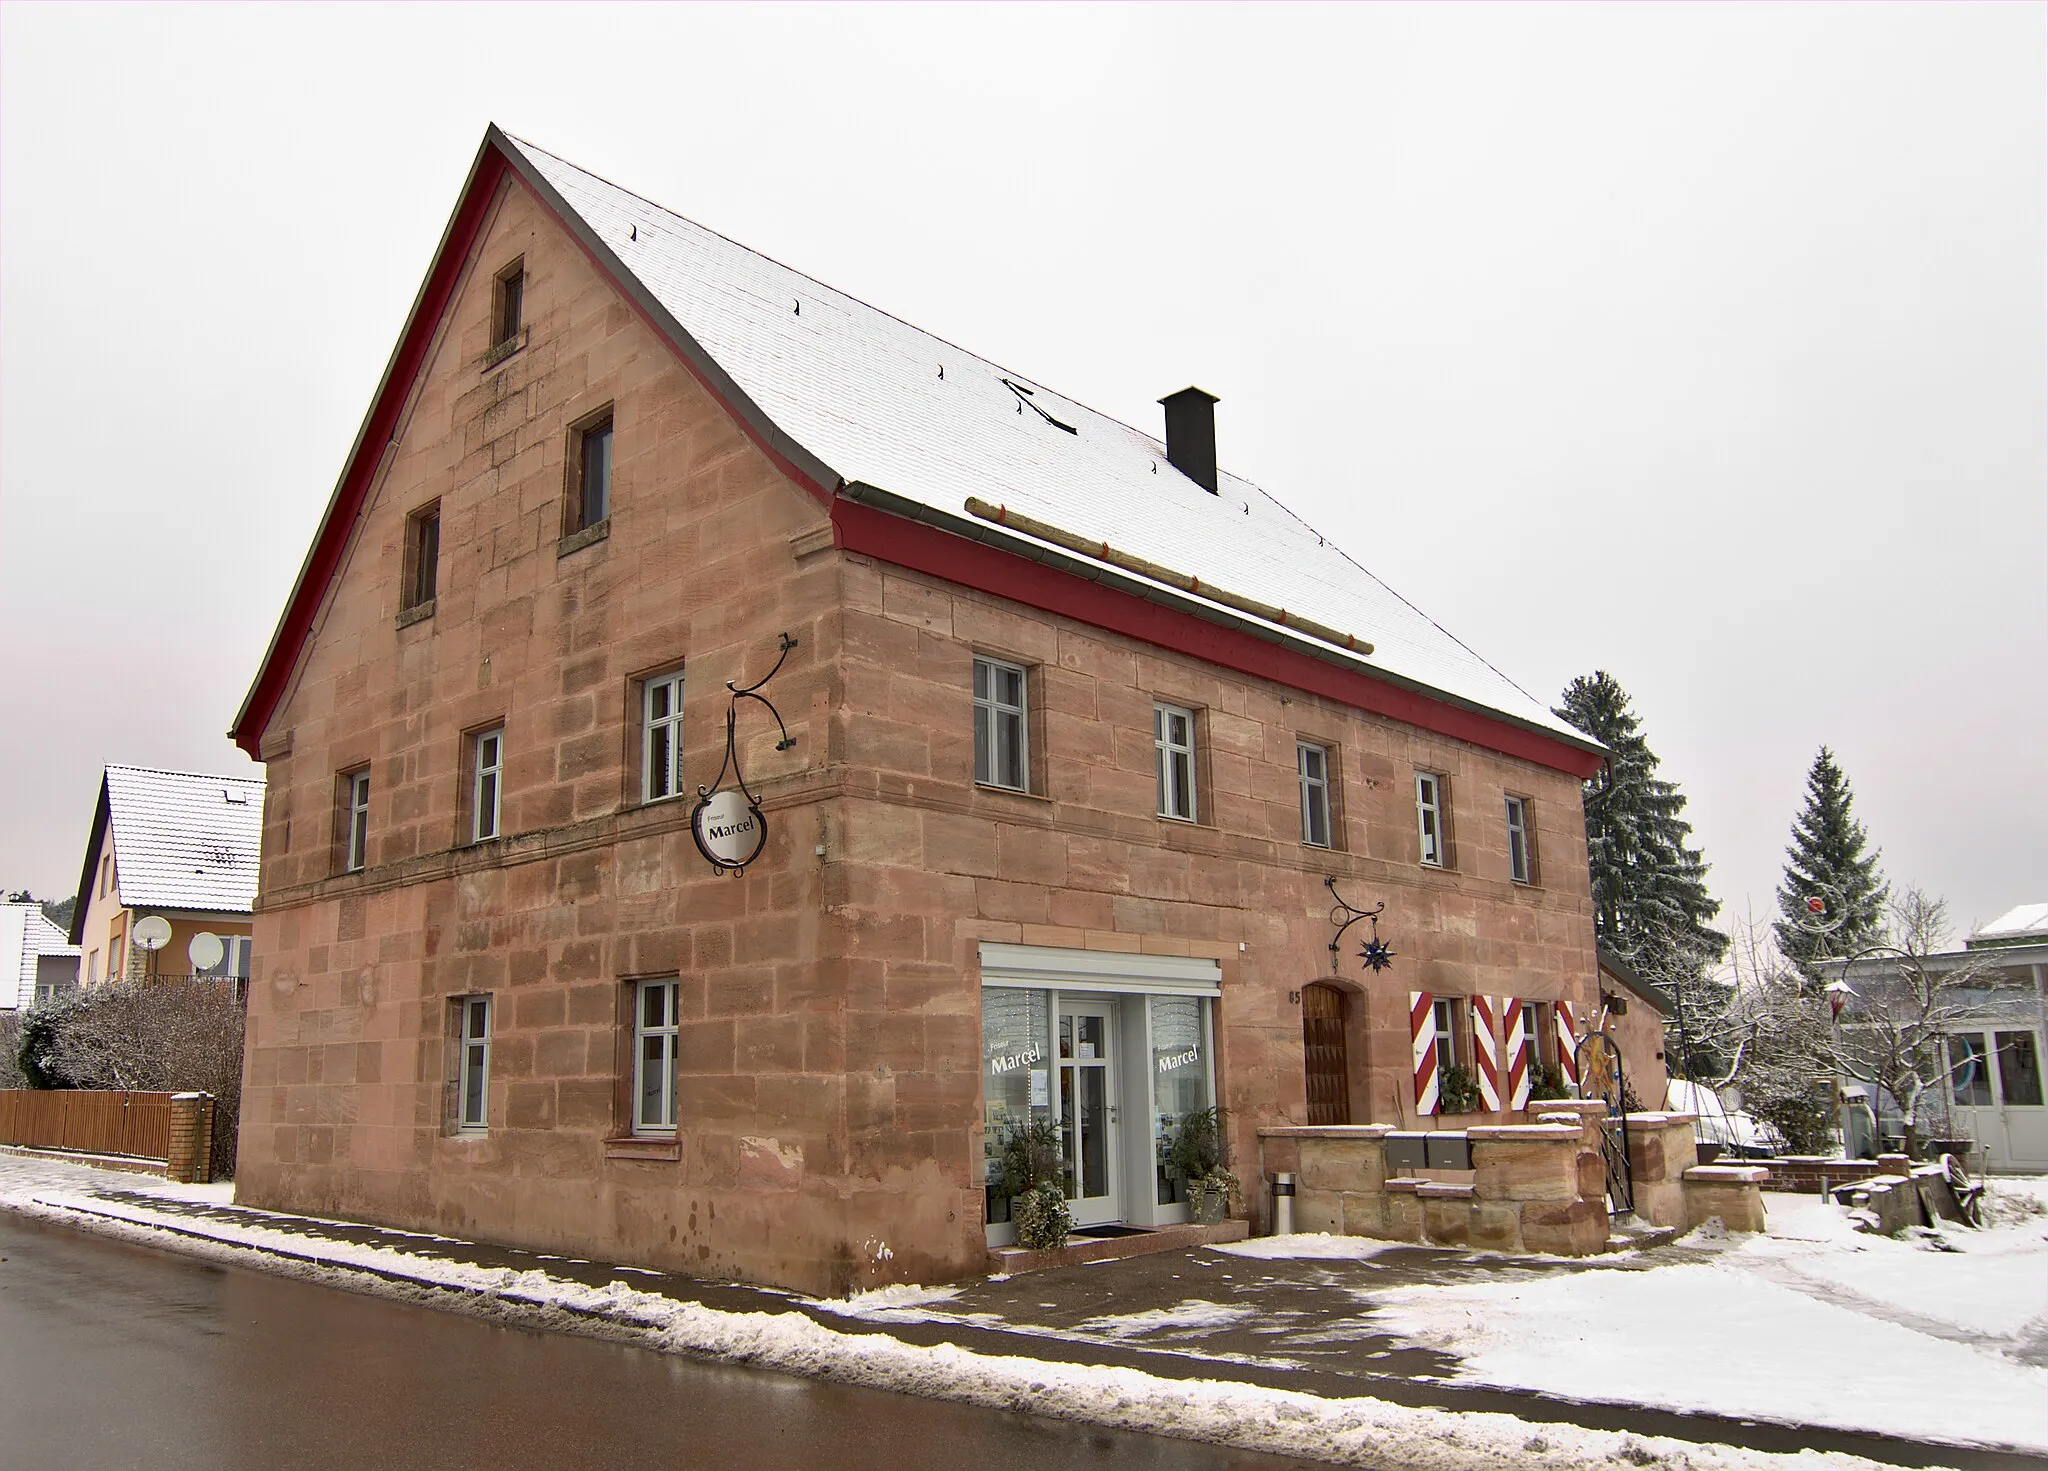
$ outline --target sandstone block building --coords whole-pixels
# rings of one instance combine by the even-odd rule
[[[1220,1101],[1242,1174],[1263,1123],[1433,1123],[1453,1064],[1508,1119],[1542,1069],[1563,1065],[1599,994],[1579,787],[1602,753],[1251,483],[1216,468],[1213,399],[1192,389],[1167,397],[1165,442],[959,349],[493,128],[487,135],[232,736],[269,769],[238,1177],[241,1200],[820,1291],[968,1275],[1013,1231],[987,1162],[1004,1128],[1029,1116],[1059,1123],[1076,1221],[1144,1229],[1188,1218],[1165,1148],[1186,1112]],[[703,790],[737,791],[732,755],[767,836],[741,872],[714,868],[692,828]],[[1357,925],[1333,958],[1332,880],[1396,951],[1384,972],[1360,964]]]

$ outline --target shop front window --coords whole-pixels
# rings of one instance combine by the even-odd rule
[[[1003,1136],[1010,1127],[1051,1116],[1050,992],[1037,990],[987,987],[981,992],[984,1036],[984,1149],[986,1184],[986,1222],[996,1225],[1010,1220],[1010,1190],[1003,1181],[999,1160]]]
[[[1169,1166],[1168,1157],[1182,1117],[1210,1106],[1210,1062],[1204,999],[1184,997],[1151,996],[1149,1002],[1157,1202],[1162,1205],[1182,1203],[1187,1199],[1185,1178]]]

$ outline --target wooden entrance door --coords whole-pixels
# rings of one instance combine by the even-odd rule
[[[1307,985],[1302,992],[1304,1057],[1309,1125],[1344,1125],[1350,1123],[1345,1017],[1346,1005],[1344,993],[1333,987],[1319,983]]]

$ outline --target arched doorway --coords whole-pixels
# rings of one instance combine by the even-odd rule
[[[1350,1123],[1349,1084],[1346,1051],[1346,999],[1343,991],[1324,983],[1311,983],[1302,990],[1304,1065],[1307,1089],[1308,1125],[1342,1125]]]

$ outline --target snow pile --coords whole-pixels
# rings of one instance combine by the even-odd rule
[[[1459,1379],[1591,1400],[1635,1403],[1950,1441],[1960,1438],[2048,1451],[2048,1368],[2018,1362],[2009,1351],[2048,1336],[2048,1219],[2013,1228],[1942,1233],[1952,1252],[1854,1232],[1846,1210],[1813,1197],[1769,1196],[1770,1235],[1721,1238],[1707,1264],[1633,1270],[1597,1269],[1535,1280],[1403,1288],[1378,1295],[1377,1326],[1462,1358]]]
[[[1205,1249],[1235,1256],[1265,1260],[1301,1259],[1363,1260],[1401,1244],[1365,1237],[1333,1235],[1326,1233],[1300,1233],[1291,1235],[1250,1238],[1240,1242],[1210,1246]]]
[[[1250,1316],[1255,1310],[1248,1305],[1224,1304],[1198,1299],[1187,1299],[1171,1308],[1152,1309],[1119,1315],[1108,1315],[1090,1319],[1076,1325],[1076,1332],[1121,1340],[1170,1329],[1204,1329],[1229,1327]]]
[[[853,1294],[845,1299],[803,1299],[809,1307],[846,1318],[887,1322],[914,1322],[937,1321],[948,1316],[924,1310],[957,1298],[962,1290],[957,1287],[930,1288],[912,1285],[892,1285]]]

